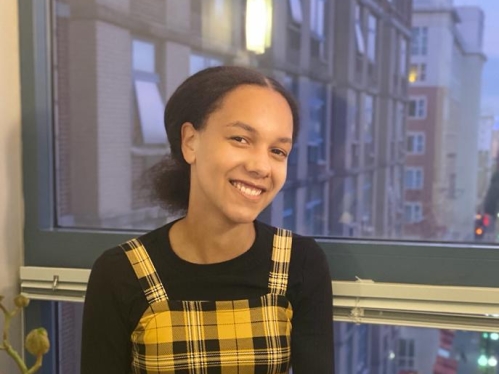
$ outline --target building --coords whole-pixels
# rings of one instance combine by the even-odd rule
[[[478,139],[478,162],[477,185],[477,200],[476,202],[477,212],[481,212],[483,202],[488,189],[493,170],[497,157],[493,152],[493,136],[495,120],[494,115],[482,113],[480,120]]]
[[[227,1],[221,0],[178,2],[170,0],[130,1],[125,2],[65,0],[56,2],[55,42],[56,126],[58,134],[57,151],[57,218],[61,226],[145,229],[156,227],[172,218],[148,200],[144,187],[144,172],[168,152],[162,125],[163,105],[181,81],[205,67],[224,64],[239,64],[256,67],[286,84],[300,102],[302,131],[290,158],[288,180],[282,192],[260,218],[277,226],[284,226],[304,234],[393,237],[401,236],[402,184],[405,139],[404,116],[407,95],[408,45],[410,34],[410,1],[345,2],[334,0],[272,1],[272,32],[267,47],[258,53],[249,50],[245,36],[247,11],[243,0]]]
[[[473,7],[454,7],[451,0],[414,0],[413,35],[411,51],[409,119],[407,125],[407,153],[405,175],[405,215],[404,234],[408,237],[430,239],[464,240],[472,238],[473,222],[476,206],[476,179],[468,177],[476,174],[478,162],[478,137],[481,88],[481,74],[485,58],[482,52],[483,26],[484,15],[480,9]]]

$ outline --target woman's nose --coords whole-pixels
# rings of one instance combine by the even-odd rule
[[[271,167],[270,160],[270,156],[267,151],[256,151],[249,155],[248,154],[248,159],[246,162],[246,167],[247,171],[251,173],[260,178],[264,178],[270,175]]]

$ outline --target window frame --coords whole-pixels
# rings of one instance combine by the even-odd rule
[[[425,132],[420,131],[418,132],[414,131],[411,131],[407,132],[407,143],[409,144],[411,138],[413,139],[412,142],[412,150],[409,149],[409,145],[407,148],[407,154],[410,155],[424,155],[426,151],[426,136]],[[417,149],[419,145],[421,145],[421,149]],[[421,144],[417,143],[419,139]]]
[[[408,109],[408,114],[407,118],[411,120],[423,120],[427,118],[427,109],[428,105],[427,98],[426,96],[410,96],[409,100]],[[410,106],[413,101],[415,104],[415,112],[413,116],[410,111]],[[422,114],[419,113],[422,112]]]
[[[404,173],[404,186],[406,190],[422,190],[424,187],[424,168],[422,167],[413,166],[409,166],[405,168]],[[411,179],[412,183],[409,185],[407,185],[407,173],[411,173],[412,174]],[[419,179],[420,183],[417,183]],[[419,178],[418,176],[419,173]]]

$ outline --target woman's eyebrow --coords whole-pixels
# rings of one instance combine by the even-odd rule
[[[242,129],[250,133],[254,134],[258,134],[258,132],[255,128],[248,124],[243,122],[238,121],[231,123],[227,124],[227,127],[237,127]],[[278,142],[283,143],[288,143],[292,144],[293,142],[292,138],[286,137],[281,137],[277,139]]]

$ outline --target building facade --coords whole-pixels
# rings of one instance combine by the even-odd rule
[[[411,49],[410,85],[409,92],[410,96],[407,127],[407,154],[405,174],[405,213],[404,236],[416,239],[466,240],[472,239],[473,222],[476,206],[476,180],[468,175],[476,175],[478,160],[478,143],[481,85],[481,74],[485,58],[482,50],[483,40],[484,15],[480,9],[472,7],[454,7],[452,1],[442,1],[414,0],[413,35]]]

